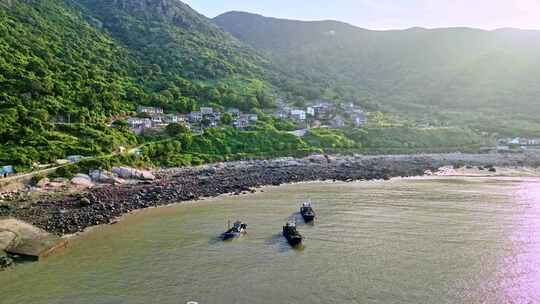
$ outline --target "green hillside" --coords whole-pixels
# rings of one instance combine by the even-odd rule
[[[149,5],[143,0],[107,1],[1,0],[0,8],[0,162],[26,167],[35,162],[48,163],[69,154],[97,155],[113,153],[119,146],[134,145],[137,139],[126,132],[104,127],[111,119],[132,112],[136,104],[149,104],[162,106],[169,110],[187,112],[202,104],[214,104],[239,107],[245,109],[268,106],[272,101],[263,93],[271,88],[263,78],[270,79],[273,74],[265,69],[269,62],[181,2],[174,0],[162,0]]]
[[[207,161],[296,154],[300,152],[366,149],[385,152],[384,145],[405,146],[401,151],[430,150],[446,139],[445,150],[457,150],[476,146],[483,139],[471,134],[471,128],[494,131],[540,130],[534,119],[538,106],[532,100],[538,93],[535,78],[540,72],[535,54],[537,32],[487,32],[464,29],[433,31],[419,29],[402,32],[374,32],[335,22],[306,23],[265,18],[247,14],[228,14],[213,20],[230,31],[232,35],[182,2],[173,0],[0,0],[0,165],[14,165],[19,170],[29,170],[36,163],[49,164],[68,155],[92,156],[91,165],[95,159],[108,159],[107,164],[122,163],[164,165],[198,163]],[[378,133],[390,138],[402,137],[401,130],[379,130],[376,123],[370,134],[330,130],[312,130],[302,140],[286,132],[295,128],[291,121],[279,121],[258,110],[272,108],[278,95],[298,104],[320,97],[363,104],[367,109],[395,112],[401,126],[411,126],[403,137],[408,140],[371,141]],[[189,112],[201,106],[232,107],[259,114],[259,124],[244,132],[229,128],[207,131],[201,135],[184,134],[183,141],[173,137],[141,138],[131,133],[122,120],[133,113],[136,105],[161,106],[168,112]],[[153,146],[139,158],[119,153],[122,147]],[[423,133],[410,119],[424,120],[437,127]],[[465,43],[475,56],[460,50]],[[497,44],[502,39],[506,44],[512,37],[512,43],[503,47]],[[121,120],[113,127],[109,126],[114,120]]]
[[[400,31],[372,31],[333,21],[307,22],[269,18],[248,13],[230,12],[214,18],[215,22],[238,38],[271,57],[273,61],[317,88],[320,95],[346,100],[357,100],[366,106],[394,112],[403,117],[438,124],[465,124],[492,132],[523,133],[537,133],[540,129],[536,118],[540,108],[539,96],[540,85],[536,80],[540,75],[540,61],[537,55],[540,51],[540,32],[508,29],[493,31],[459,28],[430,30],[419,28]]]
[[[118,46],[111,38],[92,27],[76,12],[57,1],[44,0],[40,1],[3,1],[0,7],[0,162],[28,166],[34,161],[48,162],[69,153],[109,150],[117,144],[127,144],[134,139],[114,131],[100,128],[82,127],[77,130],[63,130],[55,123],[66,121],[85,123],[98,123],[113,115],[120,115],[131,108],[127,93],[136,86],[129,72],[136,67],[136,63],[125,49]],[[98,137],[102,144],[98,145],[93,143]],[[87,135],[79,136],[82,131]]]

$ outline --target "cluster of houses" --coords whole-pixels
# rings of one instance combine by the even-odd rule
[[[148,107],[138,106],[137,111],[141,117],[130,117],[127,121],[130,129],[137,134],[141,134],[148,129],[157,129],[165,127],[170,124],[175,123],[184,125],[194,132],[200,132],[205,129],[218,127],[221,123],[223,113],[211,107],[202,107],[198,110],[187,114],[169,113],[165,113],[162,108],[154,107]],[[259,117],[255,114],[245,114],[236,108],[227,110],[232,119],[232,126],[238,129],[245,129],[257,121]]]
[[[521,150],[540,149],[540,138],[525,138],[518,137],[514,138],[510,138],[500,139],[497,142],[497,150],[500,151]]]
[[[367,123],[367,118],[363,109],[352,103],[343,105],[337,105],[333,102],[324,100],[315,102],[304,108],[295,108],[278,101],[278,110],[272,114],[278,118],[292,120],[300,126],[315,128],[323,126],[328,126],[334,128],[343,128],[347,126],[361,127]],[[142,134],[145,130],[163,128],[172,123],[183,124],[193,132],[197,133],[209,128],[214,128],[220,126],[224,112],[210,107],[202,107],[198,110],[187,114],[165,113],[163,109],[158,107],[151,107],[139,106],[136,111],[140,114],[136,117],[131,117],[127,120],[130,129],[137,134]],[[257,122],[258,118],[257,114],[246,114],[237,109],[232,108],[225,111],[231,116],[232,120],[231,125],[238,129],[244,129]]]
[[[320,101],[303,108],[295,108],[282,104],[274,114],[277,117],[283,119],[289,119],[299,124],[309,127],[319,127],[323,125],[327,125],[333,128],[343,128],[349,125],[356,127],[361,127],[367,123],[367,117],[363,109],[357,106],[352,103],[339,106],[332,102],[326,101]]]

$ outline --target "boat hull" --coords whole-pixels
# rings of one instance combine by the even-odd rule
[[[310,222],[314,221],[315,217],[315,214],[302,213],[301,215],[305,222]]]
[[[302,237],[298,236],[291,237],[285,236],[288,242],[291,246],[297,246],[301,244],[302,242]]]
[[[236,238],[242,235],[240,234],[242,233],[223,233],[222,236],[221,236],[223,240],[228,240]]]

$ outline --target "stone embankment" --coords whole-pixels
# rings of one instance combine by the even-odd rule
[[[151,180],[154,176],[141,176],[149,180],[137,183],[115,184],[88,189],[58,197],[46,198],[23,206],[0,202],[0,217],[8,216],[23,220],[49,232],[60,235],[78,232],[90,226],[110,223],[120,216],[134,210],[215,196],[228,193],[235,194],[250,192],[261,186],[310,181],[346,181],[388,179],[394,177],[418,176],[429,170],[434,171],[443,166],[462,167],[466,166],[505,167],[540,167],[540,154],[478,154],[437,154],[431,155],[386,156],[327,156],[319,155],[301,159],[281,159],[265,161],[255,161],[223,163],[190,168],[179,168],[162,170],[154,173],[156,180]]]

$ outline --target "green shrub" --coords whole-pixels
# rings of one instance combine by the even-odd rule
[[[39,173],[34,175],[33,175],[30,181],[30,184],[34,186],[36,186],[39,182],[45,178],[45,176],[43,174]]]

